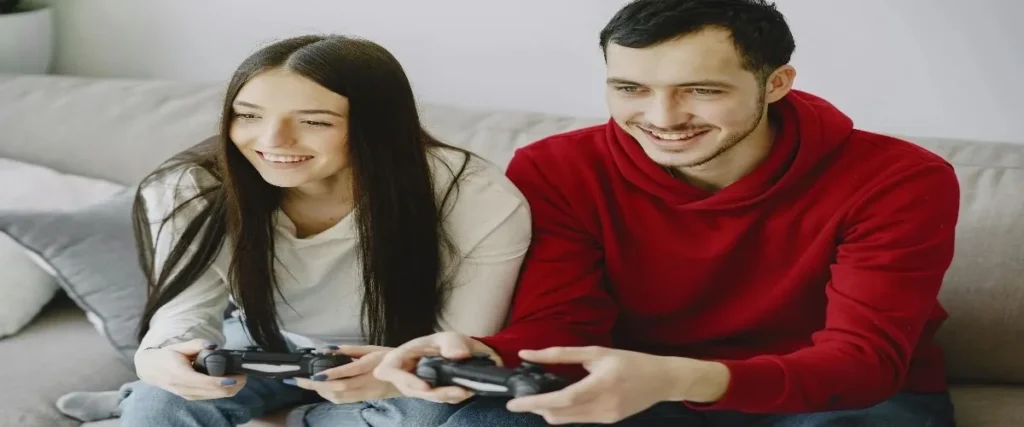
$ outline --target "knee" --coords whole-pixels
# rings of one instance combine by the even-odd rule
[[[460,406],[433,402],[417,398],[399,397],[395,398],[367,402],[369,410],[363,412],[364,419],[371,425],[388,425],[449,426],[445,424],[454,413],[458,410]]]
[[[506,407],[507,399],[473,399],[456,411],[448,420],[444,427],[468,427],[473,426],[506,427],[516,426],[531,427],[549,426],[542,416],[531,413],[517,413],[509,411]]]
[[[120,391],[122,399],[120,403],[122,420],[127,419],[137,419],[141,420],[151,416],[160,416],[164,414],[175,412],[188,402],[183,398],[160,388],[141,381],[136,381],[122,387]]]

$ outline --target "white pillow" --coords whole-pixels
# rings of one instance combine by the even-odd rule
[[[123,185],[97,179],[62,173],[42,166],[0,157],[0,216],[6,210],[25,209],[59,211],[74,210],[104,201],[123,189]],[[59,287],[49,268],[44,263],[38,262],[14,240],[5,234],[0,233],[0,338],[15,334],[25,327],[53,297]]]

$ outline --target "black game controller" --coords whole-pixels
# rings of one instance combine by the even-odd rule
[[[193,364],[196,371],[212,376],[219,377],[227,375],[247,374],[274,379],[281,379],[297,377],[304,377],[308,378],[324,370],[343,365],[353,361],[349,356],[334,354],[321,354],[310,348],[302,348],[290,353],[276,353],[260,351],[257,347],[247,347],[247,350],[202,350],[197,356]]]
[[[500,367],[484,353],[477,353],[466,359],[452,360],[437,356],[429,356],[421,358],[417,365],[415,374],[433,387],[456,386],[469,390],[480,396],[520,397],[556,391],[568,385],[567,381],[555,375],[544,372],[540,366],[527,362],[514,369]]]

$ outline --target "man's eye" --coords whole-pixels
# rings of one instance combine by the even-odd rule
[[[721,92],[723,91],[714,89],[696,88],[697,89],[692,89],[692,93],[699,95],[717,95],[723,93]]]

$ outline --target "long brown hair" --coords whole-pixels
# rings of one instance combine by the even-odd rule
[[[282,198],[282,189],[268,184],[228,137],[234,114],[232,104],[240,89],[254,76],[269,69],[284,68],[348,98],[350,105],[348,140],[355,198],[353,214],[358,230],[363,296],[361,314],[363,331],[371,344],[395,346],[414,338],[433,333],[446,296],[447,280],[442,263],[446,251],[456,252],[442,224],[449,197],[455,193],[471,154],[436,140],[423,129],[411,86],[399,62],[385,48],[364,39],[332,35],[295,37],[276,42],[254,53],[239,66],[229,83],[224,100],[219,136],[171,159],[141,182],[133,209],[133,222],[143,268],[149,280],[148,299],[139,325],[138,338],[142,340],[156,311],[191,285],[210,266],[228,237],[232,247],[228,284],[232,296],[244,314],[248,331],[255,343],[274,352],[287,348],[278,323],[274,295],[278,292],[274,266],[273,215]],[[141,189],[164,174],[194,165],[213,175],[217,184],[202,189],[197,197],[174,209],[164,223],[190,203],[204,202],[201,211],[187,222],[159,272],[154,272],[153,241]],[[431,147],[461,151],[463,163],[456,169],[442,161],[455,177],[438,200],[430,164]],[[191,246],[195,254],[184,259]]]

